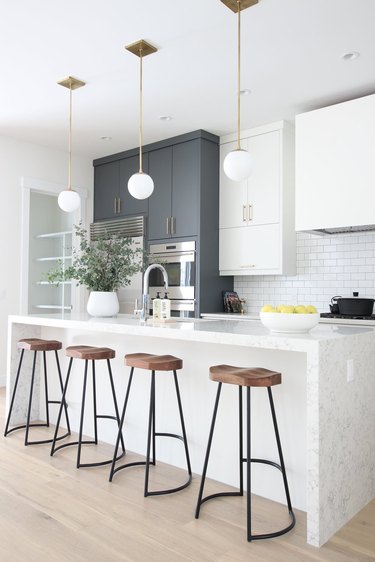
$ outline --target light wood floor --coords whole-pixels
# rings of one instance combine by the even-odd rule
[[[195,521],[194,510],[200,478],[195,477],[191,486],[176,495],[143,498],[143,468],[131,468],[117,474],[112,484],[108,483],[108,468],[75,469],[75,448],[67,448],[50,458],[48,445],[24,447],[22,431],[3,438],[5,389],[0,389],[0,562],[27,562],[81,561],[100,562],[125,561],[147,562],[209,561],[226,562],[254,561],[259,562],[300,562],[315,561],[350,562],[375,560],[375,501],[371,503],[327,544],[319,550],[306,544],[306,519],[303,513],[297,512],[297,526],[291,533],[277,539],[247,543],[245,536],[245,505],[241,498],[215,500],[203,506],[200,519]],[[278,505],[260,498],[254,498],[256,531],[274,528],[285,521],[284,510]],[[184,475],[169,466],[161,465],[152,471],[155,485],[172,484]],[[219,489],[218,484],[210,481],[206,490],[211,493]],[[108,451],[107,446],[101,444],[97,449],[104,454]]]

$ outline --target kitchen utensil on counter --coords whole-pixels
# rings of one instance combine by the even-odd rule
[[[359,292],[353,292],[353,297],[344,297],[340,296],[332,297],[330,307],[331,313],[337,313],[345,315],[362,316],[370,316],[373,314],[373,310],[375,299],[367,297],[359,297]]]

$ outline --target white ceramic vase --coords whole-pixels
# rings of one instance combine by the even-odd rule
[[[98,317],[109,317],[116,316],[119,311],[119,303],[118,299],[117,292],[92,291],[89,296],[87,304],[87,311],[91,316]]]

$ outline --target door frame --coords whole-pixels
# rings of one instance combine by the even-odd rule
[[[58,196],[60,192],[67,188],[67,186],[34,178],[21,176],[22,195],[21,206],[21,245],[20,284],[20,314],[28,314],[28,296],[29,274],[29,237],[30,215],[30,206],[31,192],[54,196]],[[86,217],[86,204],[88,196],[88,190],[84,188],[75,188],[81,198],[81,206],[74,212],[73,223],[76,224],[82,223],[85,227]],[[77,287],[72,293],[72,300],[73,310],[78,311],[84,310],[86,299],[86,293],[82,287]]]

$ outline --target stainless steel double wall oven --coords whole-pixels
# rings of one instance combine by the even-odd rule
[[[167,271],[169,283],[168,296],[171,301],[171,314],[174,316],[195,316],[196,294],[196,245],[195,241],[186,241],[184,242],[172,242],[164,244],[154,244],[149,247],[152,262],[162,264]],[[165,291],[163,281],[163,277],[159,269],[155,269],[150,271],[149,284],[149,293],[151,299],[155,298],[158,291],[163,298]]]

